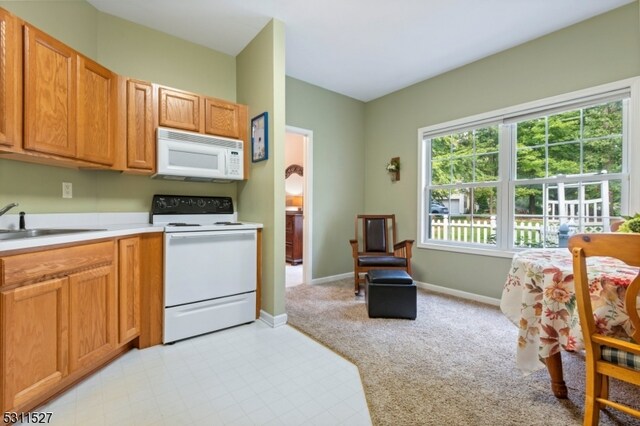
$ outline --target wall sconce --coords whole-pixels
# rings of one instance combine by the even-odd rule
[[[392,182],[393,181],[399,181],[400,179],[400,157],[394,157],[390,159],[389,163],[387,163],[386,168],[387,172],[390,173]]]

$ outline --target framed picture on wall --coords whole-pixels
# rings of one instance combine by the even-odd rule
[[[268,158],[268,112],[265,112],[251,119],[251,129],[252,151],[252,162],[257,162],[269,159]]]

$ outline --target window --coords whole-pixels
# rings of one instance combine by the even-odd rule
[[[420,130],[421,163],[420,180],[419,246],[467,251],[492,250],[503,252],[522,247],[556,247],[564,245],[564,235],[579,232],[607,232],[612,218],[627,212],[630,181],[629,162],[629,142],[631,90],[631,80],[590,90],[426,128]]]

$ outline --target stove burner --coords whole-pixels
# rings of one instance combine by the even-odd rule
[[[168,226],[200,226],[200,224],[194,224],[186,223],[180,222],[182,223],[168,223]]]

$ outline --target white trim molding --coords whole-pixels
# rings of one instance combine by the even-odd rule
[[[304,194],[303,205],[303,282],[308,283],[312,282],[312,271],[313,257],[312,259],[313,223],[313,132],[312,130],[286,125],[286,132],[296,134],[303,137],[303,151],[304,183],[303,194]]]
[[[349,273],[340,274],[332,276],[328,276],[320,278],[313,279],[311,282],[312,285],[328,283],[329,282],[346,279],[355,277],[353,272],[349,272]]]
[[[288,318],[287,313],[274,316],[270,314],[263,310],[261,310],[259,319],[268,325],[273,328],[279,327],[287,324]]]
[[[487,304],[495,306],[500,306],[500,299],[479,295],[472,293],[431,284],[417,281],[413,280],[417,287],[433,291],[434,292],[454,296],[465,299]]]

